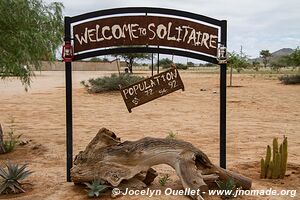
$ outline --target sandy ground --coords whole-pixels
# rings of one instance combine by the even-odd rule
[[[234,85],[239,87],[228,88],[228,123],[227,134],[228,168],[253,178],[253,189],[288,189],[297,190],[298,195],[294,198],[287,196],[277,196],[239,197],[239,199],[300,199],[300,110],[300,86],[287,86],[280,84],[277,79],[268,76],[234,75]],[[129,114],[119,92],[94,95],[88,93],[80,86],[79,81],[111,72],[73,72],[73,79],[74,94],[73,98],[74,120],[74,155],[83,150],[101,127],[105,127],[116,133],[124,140],[136,140],[146,136],[157,137],[166,137],[170,131],[177,133],[177,137],[190,142],[205,152],[215,164],[219,163],[219,75],[183,72],[181,74],[186,90],[176,92],[136,108]],[[63,199],[70,200],[88,199],[83,188],[66,182],[65,107],[64,72],[43,72],[37,74],[30,91],[26,93],[20,83],[16,80],[0,82],[0,121],[3,125],[6,132],[12,124],[10,119],[14,118],[14,127],[16,134],[22,134],[23,140],[30,140],[29,144],[17,148],[14,152],[0,156],[0,161],[11,160],[18,163],[27,163],[34,172],[25,183],[26,193],[15,195],[1,195],[0,199],[57,200]],[[271,143],[273,137],[283,138],[283,134],[287,136],[289,141],[289,155],[288,176],[283,180],[259,180],[259,174],[260,168],[259,161],[265,154],[265,146]],[[180,188],[180,183],[174,171],[166,165],[156,166],[160,176],[170,174],[172,180],[164,187]],[[141,196],[126,196],[119,199],[190,199],[183,196],[157,196],[152,198]],[[157,178],[151,188],[156,189],[160,188]],[[218,197],[210,197],[206,196],[205,199],[221,199]],[[111,199],[106,195],[102,199]]]

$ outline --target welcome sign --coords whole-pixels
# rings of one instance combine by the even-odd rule
[[[75,53],[93,49],[117,46],[148,45],[163,46],[186,49],[203,53],[213,56],[217,56],[218,33],[218,29],[214,27],[192,21],[176,18],[153,16],[124,16],[120,17],[115,17],[100,19],[79,24],[73,27],[74,43],[74,51]]]
[[[65,62],[66,77],[66,126],[67,146],[66,157],[67,181],[71,182],[71,170],[73,162],[73,123],[72,100],[72,62],[101,55],[108,55],[120,53],[162,53],[188,57],[220,65],[220,156],[220,166],[226,169],[226,67],[227,63],[219,64],[217,57],[217,46],[220,44],[227,47],[227,20],[220,20],[190,12],[163,8],[143,7],[124,7],[90,12],[71,17],[65,16],[64,20],[65,38],[65,44],[68,44],[68,48],[72,51],[72,42],[74,49],[71,62]],[[175,91],[184,87],[177,70],[173,69],[144,80],[132,85],[121,89],[121,93],[129,110],[144,103]]]
[[[138,106],[163,96],[171,93],[180,89],[184,90],[184,86],[177,69],[171,69],[164,72],[155,75],[149,78],[142,80],[131,85],[123,88],[121,88],[121,93],[124,101],[129,112],[131,112],[131,109]]]

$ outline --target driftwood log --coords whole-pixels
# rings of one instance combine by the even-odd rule
[[[76,156],[73,167],[71,170],[71,175],[73,183],[78,183],[89,182],[98,179],[105,180],[113,186],[121,188],[123,183],[127,187],[131,187],[140,188],[150,184],[158,174],[150,167],[160,164],[166,164],[174,168],[181,181],[183,187],[195,190],[199,189],[205,192],[211,184],[218,180],[225,181],[231,179],[235,182],[236,186],[245,189],[251,189],[252,180],[239,174],[229,171],[214,165],[202,151],[196,148],[191,144],[182,140],[152,138],[148,137],[135,141],[126,141],[122,143],[116,134],[104,128],[102,128],[88,145],[85,150],[81,152]],[[192,196],[193,199],[198,199],[198,196]]]

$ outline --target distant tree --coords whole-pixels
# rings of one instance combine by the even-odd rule
[[[188,66],[184,64],[180,63],[176,63],[175,65],[177,69],[183,69],[184,70],[188,69]]]
[[[290,55],[282,56],[275,60],[270,63],[270,65],[271,69],[277,71],[277,72],[282,68],[290,66],[294,69],[298,66],[300,66],[300,50],[298,46]]]
[[[173,63],[172,60],[171,60],[168,58],[164,58],[160,59],[159,63],[160,61],[160,65],[171,65]]]
[[[160,66],[162,66],[162,68],[166,69],[171,67],[172,63],[173,63],[172,60],[171,60],[168,58],[163,58],[159,60],[159,61]]]
[[[279,72],[280,69],[283,68],[287,67],[291,65],[290,60],[289,61],[290,57],[288,56],[282,56],[277,59],[271,62],[270,61],[270,65],[271,69],[277,72]]]
[[[188,69],[188,66],[184,64],[180,63],[176,63],[175,65],[177,69],[181,69],[184,70]]]
[[[104,62],[109,62],[109,59],[105,57],[101,60]]]
[[[187,66],[190,67],[194,67],[196,65],[192,62],[187,62]]]
[[[260,65],[260,64],[257,60],[253,60],[255,61],[252,61],[252,67],[255,71],[259,71]]]
[[[247,61],[247,56],[243,55],[237,54],[234,52],[229,54],[229,60],[228,58],[229,66],[230,66],[234,69],[239,73],[243,70],[247,68],[249,65]]]
[[[47,5],[41,0],[1,0],[0,3],[0,70],[0,77],[4,79],[11,76],[17,76],[25,87],[26,91],[31,82],[31,76],[34,75],[33,70],[37,70],[40,69],[42,60],[49,61],[54,60],[57,48],[62,44],[63,32],[63,18],[62,14],[63,4],[61,3],[54,2]]]
[[[280,69],[285,67],[288,66],[284,63],[286,62],[283,62],[279,60],[280,61],[272,62],[270,64],[271,69],[277,72],[279,72]]]
[[[206,67],[214,67],[218,66],[218,65],[211,63],[206,63],[204,64],[199,64],[200,68],[201,66]]]
[[[272,54],[268,51],[270,50],[261,50],[260,52],[260,56],[262,59],[264,66],[265,67],[267,67],[268,62],[269,64],[270,59],[272,56]]]
[[[296,66],[294,67],[299,66],[300,66],[300,49],[298,46],[293,53],[288,56],[287,57],[287,61],[290,66]]]
[[[231,70],[230,71],[230,86],[232,86],[232,73],[234,68],[239,74],[242,70],[243,70],[247,68],[249,64],[248,65],[247,59],[248,59],[246,55],[241,53],[242,54],[237,54],[234,52],[230,53],[229,54],[228,62]]]
[[[116,57],[120,57],[124,59],[131,74],[132,72],[133,74],[133,68],[132,70],[134,62],[138,60],[149,60],[151,58],[151,54],[143,53],[126,53],[124,54],[119,54],[114,56]]]
[[[110,61],[106,58],[96,57],[92,57],[94,58],[89,59],[89,61],[94,62],[108,62]]]
[[[92,58],[88,61],[95,62],[100,62],[104,61],[100,58],[98,57],[94,57]]]

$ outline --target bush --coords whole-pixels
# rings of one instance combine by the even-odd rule
[[[171,67],[171,65],[161,65],[159,66],[163,69],[170,69]],[[156,66],[156,68],[157,68],[157,67]]]
[[[171,66],[173,62],[173,61],[167,58],[164,58],[159,60],[159,64],[162,66]]]
[[[187,66],[190,67],[194,67],[196,65],[192,62],[187,62]]]
[[[20,139],[21,135],[16,136],[15,137],[14,132],[12,129],[9,133],[8,131],[8,140],[6,140],[4,141],[4,145],[5,153],[8,153],[14,150],[16,146],[19,142],[19,137]]]
[[[21,184],[20,181],[28,177],[32,172],[28,170],[27,169],[27,164],[19,166],[18,164],[13,164],[9,162],[5,163],[6,169],[5,168],[0,166],[0,177],[3,179],[0,186],[0,194],[7,193],[14,193],[25,192],[25,190],[23,189]]]
[[[16,146],[20,143],[20,139],[21,135],[15,135],[15,131],[13,127],[14,127],[13,122],[14,124],[14,119],[11,120],[12,125],[10,127],[10,131],[7,133],[5,133],[3,132],[1,124],[0,125],[0,139],[2,142],[0,148],[1,148],[0,152],[1,154],[8,153],[14,150]],[[5,136],[5,140],[4,138],[3,136]]]
[[[175,65],[177,69],[185,70],[188,69],[188,66],[184,64],[180,63],[176,63]],[[164,69],[168,69],[172,68],[172,65],[162,65],[163,70]]]
[[[105,184],[103,181],[98,180],[94,180],[91,184],[89,183],[84,183],[88,188],[88,190],[86,190],[88,193],[88,197],[99,197],[101,193],[105,192],[110,186],[106,185]]]
[[[188,69],[188,66],[184,64],[180,63],[176,63],[176,68],[179,69],[185,70]]]
[[[171,175],[167,174],[165,175],[159,179],[159,183],[161,186],[165,186],[165,185],[169,180],[170,182],[170,176]]]
[[[298,75],[284,75],[277,78],[282,82],[282,83],[287,85],[290,84],[300,84],[300,74],[296,74]]]
[[[218,187],[221,191],[230,191],[232,192],[222,194],[221,197],[223,199],[228,199],[233,198],[233,194],[235,193],[236,187],[236,186],[233,180],[231,179],[230,179],[226,181],[221,181],[219,180],[215,181]]]
[[[177,69],[181,69],[185,70],[188,69],[188,66],[180,63],[176,63],[176,67]]]
[[[88,92],[93,93],[98,93],[110,91],[116,91],[120,89],[120,86],[125,87],[143,79],[144,79],[144,77],[132,75],[130,74],[123,74],[119,76],[115,74],[113,74],[109,77],[110,76],[101,77],[94,79],[89,79],[86,84],[86,81],[82,81],[81,84],[86,88]]]
[[[157,68],[157,65],[154,65],[153,67],[153,71],[154,69],[156,72]],[[152,65],[150,64],[148,68],[150,70],[152,70]]]
[[[165,138],[168,139],[176,139],[177,133],[175,133],[172,131],[171,131],[167,134],[169,135]]]

